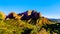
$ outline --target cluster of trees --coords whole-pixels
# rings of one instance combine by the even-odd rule
[[[17,14],[14,12],[12,12],[6,16],[3,12],[0,12],[0,34],[60,34],[60,31],[59,33],[60,29],[60,23],[56,23],[52,22],[46,18],[41,16],[41,14],[33,10],[32,11],[30,10],[28,11],[23,13]]]

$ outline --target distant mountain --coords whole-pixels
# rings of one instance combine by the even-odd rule
[[[49,19],[49,20],[60,23],[60,19]]]

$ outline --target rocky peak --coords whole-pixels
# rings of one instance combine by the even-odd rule
[[[31,15],[32,11],[33,10],[28,10],[27,12],[28,16]]]
[[[29,10],[25,12],[18,15],[22,15],[24,16],[20,19],[24,20],[27,20],[31,18],[35,19],[40,17],[40,13],[39,13],[34,10]]]

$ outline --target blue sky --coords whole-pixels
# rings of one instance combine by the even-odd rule
[[[4,12],[5,14],[9,14],[10,12],[14,12],[19,13],[23,12],[27,10],[35,10],[42,13],[43,16],[50,18],[60,18],[60,0],[0,0],[0,11]]]

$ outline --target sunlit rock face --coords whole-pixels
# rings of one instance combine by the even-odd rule
[[[6,19],[19,19],[24,15],[19,15],[13,12],[11,12],[7,17],[6,15]]]
[[[33,10],[28,10],[27,12],[28,16],[31,15],[32,11]]]

